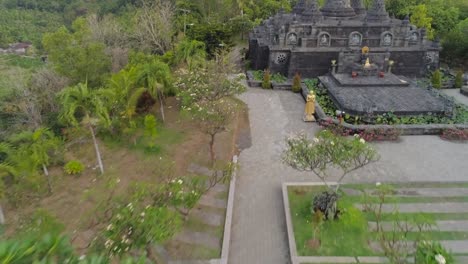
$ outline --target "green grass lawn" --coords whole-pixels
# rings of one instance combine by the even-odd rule
[[[377,240],[377,234],[368,229],[368,222],[376,220],[371,213],[359,211],[353,204],[364,204],[364,197],[360,195],[346,195],[342,191],[338,206],[342,213],[339,220],[323,222],[319,227],[310,207],[314,196],[326,190],[326,186],[303,186],[299,187],[289,186],[288,194],[291,211],[291,216],[298,255],[303,256],[373,256],[380,255],[369,248],[369,243]],[[383,221],[394,221],[398,219],[413,219],[424,217],[432,221],[443,220],[468,220],[468,213],[383,213]],[[468,202],[468,196],[443,197],[403,196],[395,196],[389,195],[385,203],[432,203],[455,202]],[[468,240],[468,232],[444,232],[436,230],[422,232],[425,240]],[[408,184],[392,184],[393,188],[438,188],[468,187],[467,183],[446,184],[440,183],[412,183]],[[371,190],[376,188],[374,184],[351,184],[342,186],[342,189],[365,190]],[[410,231],[407,238],[411,240],[416,238],[418,234]],[[371,196],[371,202],[377,202],[377,197]],[[321,242],[317,248],[317,238]]]

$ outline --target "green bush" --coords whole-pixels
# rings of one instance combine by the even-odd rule
[[[293,79],[292,90],[293,92],[297,93],[301,91],[301,75],[300,77],[299,73],[296,73]]]
[[[429,241],[423,241],[418,244],[415,256],[415,264],[438,264],[442,263],[447,264],[451,264],[455,263],[453,257],[439,242]]]
[[[55,236],[59,236],[64,230],[64,225],[54,216],[50,214],[47,210],[43,209],[37,209],[31,216],[22,221],[20,226],[17,231],[17,234],[22,235],[28,235],[35,234],[41,237],[49,234]]]
[[[84,170],[84,166],[80,161],[72,160],[65,164],[64,169],[65,172],[69,175],[74,175],[81,174]]]
[[[262,84],[262,88],[265,89],[270,89],[272,88],[271,79],[271,74],[269,70],[267,68],[264,72],[264,74]]]
[[[462,88],[463,84],[463,73],[460,69],[459,71],[457,71],[455,79],[455,88]]]
[[[287,81],[287,78],[281,74],[280,73],[276,73],[271,76],[271,80],[276,83],[283,83]]]
[[[441,89],[442,87],[442,78],[440,70],[435,70],[433,74],[431,80],[432,86],[437,89]]]

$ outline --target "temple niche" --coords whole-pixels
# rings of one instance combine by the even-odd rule
[[[385,8],[384,0],[374,0],[372,7],[366,10],[363,4],[363,0],[327,0],[323,7],[319,8],[316,0],[300,0],[291,13],[280,12],[266,20],[250,34],[248,58],[251,62],[252,67],[257,70],[269,68],[272,73],[280,73],[291,79],[298,72],[305,78],[317,77],[329,73],[332,59],[338,61],[337,72],[348,71],[352,64],[360,61],[361,48],[366,47],[370,49],[370,59],[378,70],[386,72],[389,68],[388,61],[393,60],[392,70],[394,74],[415,77],[423,76],[429,70],[438,68],[440,44],[427,40],[425,29],[418,28],[410,24],[408,17],[403,20],[390,18]],[[356,59],[350,62],[350,58]]]

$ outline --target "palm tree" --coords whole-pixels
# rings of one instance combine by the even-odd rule
[[[165,122],[164,105],[164,95],[166,91],[170,88],[171,76],[170,69],[168,65],[156,59],[144,64],[137,65],[138,72],[137,83],[144,87],[148,88],[148,92],[155,98],[158,97],[160,104],[160,109],[162,117],[162,121]]]
[[[204,43],[196,40],[191,40],[185,39],[177,45],[175,53],[175,61],[180,64],[181,63],[186,63],[189,70],[193,70],[194,68],[199,66],[203,66],[206,59],[206,47]]]
[[[139,98],[148,90],[143,87],[138,87],[137,85],[138,69],[133,66],[128,69],[120,71],[119,73],[115,74],[111,77],[109,81],[108,86],[113,92],[117,101],[117,102],[114,106],[117,113],[119,117],[123,117],[122,116],[128,120],[130,127],[134,126],[133,117],[136,113],[137,106]]]
[[[18,134],[14,136],[9,139],[10,143],[18,146],[18,153],[23,153],[29,157],[29,162],[34,170],[41,166],[47,181],[48,189],[49,193],[53,192],[52,191],[51,184],[49,173],[47,167],[50,161],[50,152],[56,151],[59,147],[61,143],[59,138],[54,135],[54,133],[47,128],[39,128],[34,131],[25,131]]]
[[[101,174],[104,174],[104,168],[98,143],[96,139],[95,128],[100,124],[106,127],[110,126],[110,121],[108,105],[110,100],[114,95],[110,89],[99,89],[95,90],[89,89],[87,84],[79,83],[81,84],[64,89],[59,95],[62,106],[62,110],[60,117],[63,121],[71,125],[76,126],[82,125],[89,129],[91,133],[96,153],[97,159]]]
[[[48,192],[51,193],[52,191],[51,183],[49,173],[47,167],[49,165],[50,159],[49,153],[52,151],[56,151],[59,147],[61,143],[60,139],[55,136],[53,132],[46,128],[38,128],[32,133],[31,138],[31,143],[29,148],[32,153],[33,160],[42,167],[45,176],[47,181],[48,188]]]

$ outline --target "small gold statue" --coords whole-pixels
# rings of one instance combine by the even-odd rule
[[[370,68],[371,66],[369,58],[367,58],[365,62],[364,68]]]
[[[370,49],[369,48],[368,46],[364,46],[361,50],[362,54],[368,54]]]
[[[304,116],[303,118],[304,122],[315,122],[316,120],[314,116],[315,112],[315,103],[316,97],[313,91],[309,91],[311,92],[307,95],[306,102]]]

